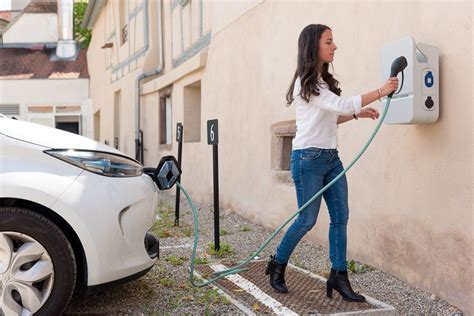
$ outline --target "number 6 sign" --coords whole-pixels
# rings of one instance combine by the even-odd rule
[[[216,119],[214,120],[208,120],[207,122],[208,140],[208,144],[211,145],[217,145],[218,143],[218,120]]]

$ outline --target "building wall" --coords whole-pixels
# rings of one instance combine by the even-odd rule
[[[91,112],[92,108],[91,99],[89,99],[89,79],[54,80],[50,79],[46,80],[32,80],[0,80],[0,109],[2,105],[19,105],[19,114],[17,118],[25,120],[32,120],[32,116],[45,118],[54,122],[54,116],[80,116],[82,135],[88,137],[93,138],[93,125]],[[52,107],[52,111],[38,114],[37,111],[34,115],[29,108],[45,107]]]
[[[351,216],[349,227],[349,257],[368,263],[422,288],[433,292],[468,311],[472,311],[472,278],[472,249],[472,120],[472,72],[465,71],[472,68],[472,3],[454,5],[438,3],[426,7],[420,3],[386,3],[375,6],[371,3],[302,3],[298,5],[269,1],[254,9],[212,38],[203,83],[203,130],[207,118],[219,118],[220,131],[220,197],[223,206],[235,208],[247,217],[266,226],[275,227],[297,209],[294,188],[280,181],[271,167],[271,124],[294,119],[294,108],[285,108],[285,94],[296,65],[297,37],[305,25],[316,22],[330,25],[333,29],[336,43],[339,47],[334,64],[344,95],[353,95],[372,90],[382,85],[380,56],[383,45],[389,41],[407,35],[440,48],[441,98],[441,117],[438,123],[431,125],[384,126],[373,145],[349,176]],[[185,146],[183,182],[194,198],[209,199],[210,190],[195,178],[211,182],[209,170],[193,167],[210,165],[209,154],[203,159]],[[371,121],[359,120],[339,127],[340,150],[343,161],[348,163],[364,144],[375,124]],[[308,235],[308,239],[327,246],[328,215],[323,206],[316,228]],[[209,147],[203,142],[200,152],[209,152]],[[441,12],[450,12],[440,20]],[[419,25],[432,25],[425,28]]]
[[[173,16],[181,1],[164,1],[164,46],[165,74],[142,85],[142,127],[144,131],[145,163],[154,166],[162,155],[178,153],[174,133],[177,122],[183,122],[186,108],[186,88],[200,86],[201,100],[201,142],[184,142],[183,150],[182,181],[195,201],[208,202],[212,200],[212,172],[211,149],[206,140],[206,120],[219,118],[219,163],[221,207],[231,208],[252,220],[268,227],[276,227],[296,210],[296,197],[288,172],[272,169],[272,153],[273,125],[294,120],[294,107],[285,107],[285,95],[296,65],[297,39],[302,29],[310,23],[323,23],[332,27],[338,49],[334,62],[335,72],[346,96],[372,91],[382,85],[381,52],[385,43],[411,34],[417,41],[440,47],[440,96],[441,112],[439,122],[429,125],[384,125],[368,151],[348,175],[350,209],[348,257],[377,267],[420,288],[432,292],[472,314],[472,251],[473,247],[472,188],[473,153],[472,104],[472,2],[447,3],[435,2],[428,6],[423,2],[336,2],[318,1],[293,3],[281,1],[259,1],[223,6],[223,2],[203,1],[211,10],[204,10],[204,25],[210,24],[211,42],[177,65],[176,60],[181,56],[175,45],[181,45],[181,55],[186,49],[173,29],[180,25]],[[88,54],[92,84],[91,91],[95,109],[101,111],[101,140],[109,139],[112,132],[113,93],[120,88],[124,107],[121,136],[127,140],[121,150],[133,156],[134,122],[134,81],[140,68],[113,82],[103,64],[104,20],[110,0],[95,25],[93,41]],[[375,125],[374,121],[358,120],[339,126],[339,150],[342,159],[347,165],[365,143]],[[158,145],[160,93],[171,86],[173,144]],[[328,215],[323,203],[316,228],[306,236],[309,240],[327,246]],[[146,55],[146,68],[153,68],[152,57]],[[157,20],[151,19],[150,28],[156,30]]]
[[[112,144],[115,137],[113,123],[114,93],[121,91],[120,123],[119,148],[134,157],[135,122],[135,80],[139,74],[150,71],[160,65],[162,53],[164,64],[164,73],[174,73],[179,67],[180,77],[188,75],[187,69],[197,70],[185,64],[209,45],[214,19],[212,18],[215,11],[222,15],[215,21],[219,30],[261,1],[249,1],[244,4],[233,5],[234,10],[226,11],[220,3],[209,1],[163,1],[161,9],[163,18],[163,38],[164,45],[162,49],[159,27],[159,1],[141,0],[120,0],[107,2],[93,28],[93,36],[88,52],[89,71],[91,78],[91,96],[94,101],[94,114],[100,113],[100,141]],[[129,40],[123,44],[120,38],[124,22],[128,27]],[[175,82],[169,80],[159,86],[153,85],[156,92]],[[106,44],[112,44],[111,48],[101,48]],[[149,151],[145,140],[145,152]],[[155,96],[157,105],[160,97]],[[148,26],[144,21],[149,18]],[[144,83],[150,80],[145,78]],[[173,75],[173,81],[177,76]]]
[[[155,7],[155,1],[139,0],[132,1],[108,1],[101,13],[94,26],[92,40],[88,49],[88,64],[91,81],[90,91],[93,102],[93,113],[97,120],[100,112],[100,119],[98,123],[100,130],[96,135],[100,135],[100,141],[114,146],[114,139],[118,137],[118,148],[134,158],[135,120],[135,80],[141,71],[149,50],[150,42],[155,40],[156,31],[145,24],[146,14],[151,14],[151,9],[145,10],[145,4]],[[114,110],[114,95],[120,91],[120,103],[118,107],[120,130],[120,135],[115,135],[114,118],[118,113]],[[128,40],[121,42],[123,24],[127,25]],[[106,43],[112,43],[112,48],[102,48]],[[122,23],[119,17],[123,14]]]
[[[30,0],[12,0],[11,3],[11,10],[22,10],[32,1]]]
[[[58,22],[57,13],[32,14],[26,13],[7,29],[3,35],[3,44],[16,43],[50,43],[57,42],[58,38]]]
[[[232,24],[235,20],[248,12],[253,8],[264,2],[263,0],[243,0],[241,1],[205,1],[206,5],[210,8],[207,10],[209,13],[206,20],[210,21],[212,25],[212,30],[215,35],[217,33],[226,27]]]

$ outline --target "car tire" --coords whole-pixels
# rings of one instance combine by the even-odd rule
[[[5,314],[18,313],[18,307],[36,315],[60,315],[67,305],[74,291],[77,271],[74,253],[70,243],[60,228],[46,217],[29,209],[14,207],[0,207],[0,314]]]

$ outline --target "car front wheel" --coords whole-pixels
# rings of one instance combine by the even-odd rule
[[[63,311],[70,299],[74,290],[76,278],[76,267],[73,249],[63,232],[52,222],[42,215],[27,209],[14,207],[0,207],[0,314],[11,315],[58,315]]]

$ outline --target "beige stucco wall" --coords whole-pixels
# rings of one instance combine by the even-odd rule
[[[205,2],[209,9],[204,12],[209,12],[208,21],[211,21],[212,29],[213,33],[216,34],[221,30],[230,25],[238,18],[250,11],[253,8],[263,2],[263,0],[240,0],[238,1],[205,1]]]
[[[384,80],[381,75],[381,50],[385,43],[411,34],[417,41],[440,47],[440,121],[430,125],[384,125],[364,157],[349,173],[350,209],[348,257],[377,267],[420,288],[433,292],[470,314],[474,312],[472,297],[473,204],[472,197],[473,177],[472,76],[472,2],[382,2],[348,2],[309,1],[305,2],[256,1],[222,11],[217,7],[205,13],[211,20],[212,38],[208,48],[176,68],[172,69],[171,28],[171,14],[164,14],[165,44],[165,74],[142,85],[142,127],[144,131],[145,161],[147,165],[156,164],[162,155],[178,153],[174,133],[177,122],[183,122],[185,86],[201,81],[201,142],[183,144],[183,183],[195,201],[212,202],[212,173],[211,148],[206,141],[206,120],[219,118],[219,162],[221,207],[233,209],[254,221],[269,227],[275,227],[296,210],[296,200],[293,186],[280,182],[271,167],[271,124],[294,119],[294,108],[285,106],[285,94],[296,65],[297,37],[305,25],[312,23],[322,23],[332,26],[338,50],[333,64],[345,96],[363,93],[379,87]],[[104,44],[104,10],[94,26],[94,36],[88,55],[92,83],[91,94],[95,109],[101,111],[101,141],[112,140],[113,92],[120,89],[124,106],[121,149],[133,157],[134,119],[134,80],[140,71],[138,68],[113,83],[103,63],[105,53],[99,47]],[[340,156],[347,165],[365,143],[375,125],[374,121],[358,120],[339,126]],[[173,145],[158,146],[158,91],[171,83],[173,88],[172,97]],[[328,217],[324,203],[316,227],[308,236],[311,241],[327,246]],[[156,58],[147,55],[147,70],[151,69]],[[225,12],[232,16],[216,19],[216,12]],[[171,13],[170,2],[165,1],[164,12]],[[151,28],[157,27],[157,20],[151,20]]]
[[[58,41],[58,21],[57,14],[55,13],[35,14],[25,13],[3,34],[3,41],[5,44],[14,43],[52,43]]]

